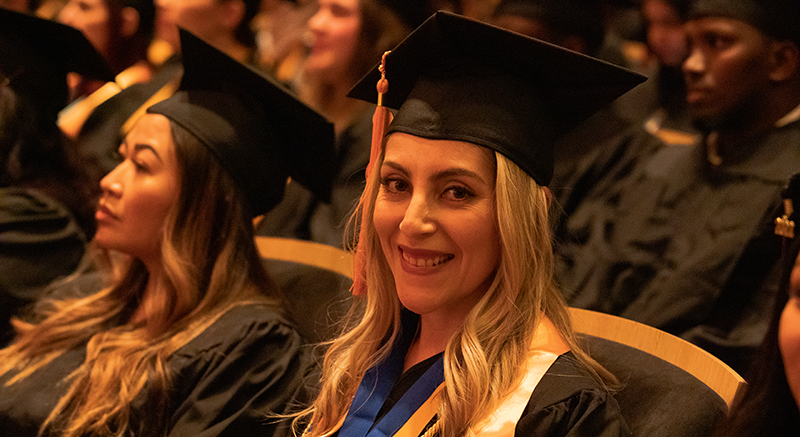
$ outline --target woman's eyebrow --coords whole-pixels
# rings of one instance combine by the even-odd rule
[[[468,177],[476,179],[483,183],[488,183],[477,173],[462,167],[455,167],[438,171],[431,176],[431,179],[438,180],[454,177]],[[387,166],[408,175],[409,171],[404,166],[393,161],[384,161],[383,165]]]
[[[164,162],[163,161],[158,152],[150,145],[142,143],[137,143],[134,147],[135,151],[139,152],[143,150],[150,150],[156,157],[160,162]]]

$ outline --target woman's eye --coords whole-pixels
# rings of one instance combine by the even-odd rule
[[[406,191],[408,188],[407,182],[401,179],[387,178],[383,178],[381,183],[389,193],[397,193]]]
[[[138,161],[132,160],[131,162],[133,163],[137,172],[148,172],[149,168],[144,164]]]
[[[465,187],[461,186],[454,186],[448,188],[445,193],[446,197],[450,198],[452,200],[462,200],[467,199],[475,195],[473,192]]]

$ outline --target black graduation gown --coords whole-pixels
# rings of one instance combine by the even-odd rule
[[[570,352],[559,357],[548,370],[534,391],[516,427],[515,436],[555,437],[560,436],[569,437],[586,437],[590,436],[603,437],[630,436],[631,432],[620,411],[619,406],[613,396],[595,380]]]
[[[633,140],[617,156],[629,156],[617,180],[602,180],[575,209],[566,226],[565,242],[558,247],[562,260],[558,275],[570,305],[620,315],[684,337],[719,357],[741,372],[745,370],[765,332],[777,283],[775,271],[780,253],[780,239],[773,234],[773,221],[781,204],[780,192],[788,177],[800,169],[800,122],[796,121],[771,132],[736,156],[715,167],[707,162],[704,145],[635,150]]]
[[[14,338],[9,321],[11,316],[20,315],[23,308],[37,300],[51,281],[70,274],[76,269],[85,252],[87,244],[86,239],[75,218],[64,205],[36,190],[8,187],[0,189],[0,346]]]
[[[262,305],[246,305],[231,309],[203,332],[169,357],[168,364],[173,380],[166,414],[168,426],[166,431],[154,429],[141,405],[134,407],[132,425],[134,436],[184,436],[201,437],[224,436],[272,436],[278,426],[266,416],[270,413],[283,412],[286,404],[300,387],[308,365],[307,350],[302,347],[299,335],[274,310]],[[30,376],[10,386],[4,386],[11,375],[0,376],[0,429],[3,435],[19,437],[36,436],[39,427],[68,387],[62,380],[85,360],[86,349],[82,348],[64,354]]]
[[[319,200],[307,189],[295,182],[290,182],[280,204],[265,214],[257,229],[257,234],[262,235],[309,240],[338,247],[342,246],[345,226],[365,186],[365,171],[369,160],[374,106],[358,115],[354,121],[336,137],[336,176],[334,180],[331,194],[332,202],[327,204]]]
[[[321,201],[299,183],[292,181],[288,184],[281,203],[264,215],[257,228],[257,234],[261,235],[308,240],[341,248],[344,241],[346,224],[356,205],[365,185],[365,170],[369,161],[373,106],[359,115],[351,125],[336,137],[336,176],[333,182],[330,205]],[[349,303],[351,280],[335,273],[300,264],[269,260],[265,265],[270,276],[283,291],[292,314],[302,314],[296,318],[301,333],[312,343],[331,339],[335,333],[336,322],[345,314]]]

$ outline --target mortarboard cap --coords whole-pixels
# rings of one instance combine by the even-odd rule
[[[78,29],[53,21],[18,12],[0,8],[0,83],[5,83],[17,93],[26,96],[35,106],[43,123],[55,123],[58,112],[68,104],[68,97],[67,73],[74,72],[86,77],[109,81],[114,79],[114,75],[102,57]]]
[[[330,201],[330,190],[334,172],[334,136],[333,125],[321,115],[304,104],[277,82],[238,62],[182,28],[180,34],[184,71],[178,91],[171,97],[148,108],[147,112],[163,115],[192,133],[216,156],[242,190],[249,202],[253,215],[263,214],[276,205],[282,198],[287,177],[291,177],[325,201]]]
[[[386,56],[384,67],[389,91],[383,95],[383,105],[398,110],[387,132],[402,132],[426,138],[466,141],[498,151],[513,161],[541,185],[548,185],[553,173],[553,146],[558,139],[595,112],[644,80],[644,76],[619,67],[557,46],[451,13],[438,11]],[[377,102],[376,84],[382,75],[377,67],[352,88],[349,96],[372,102]]]
[[[744,22],[758,29],[767,35],[780,39],[788,39],[800,46],[800,8],[800,3],[796,0],[698,0],[692,4],[689,14],[690,19],[696,19],[706,17],[722,17],[729,18]]]

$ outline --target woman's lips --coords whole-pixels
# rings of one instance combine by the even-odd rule
[[[98,221],[102,220],[111,219],[118,219],[117,215],[115,214],[101,201],[98,205],[97,211],[95,217]]]
[[[408,248],[400,245],[399,249],[404,263],[414,267],[436,267],[448,262],[455,257],[453,254],[439,252],[426,250]]]

